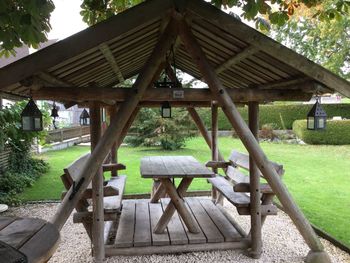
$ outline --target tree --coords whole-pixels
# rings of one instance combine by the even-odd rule
[[[11,54],[15,55],[14,49],[25,44],[31,47],[37,48],[40,43],[47,41],[47,34],[51,28],[49,21],[51,12],[55,9],[52,0],[0,0],[0,56],[8,56]]]
[[[332,15],[332,20],[327,16],[317,16],[321,8],[328,14],[335,2],[331,0],[325,0],[321,7],[308,9],[300,8],[284,26],[272,26],[271,35],[275,37],[277,41],[284,44],[317,63],[323,66],[346,79],[350,79],[350,16],[342,16],[336,13]]]
[[[133,146],[161,146],[165,150],[174,150],[183,147],[187,138],[194,136],[195,132],[191,131],[191,127],[192,127],[188,112],[184,109],[172,109],[172,118],[162,118],[157,110],[148,108],[142,108],[130,130],[130,132],[134,134],[126,138],[127,143]]]
[[[23,43],[29,46],[37,47],[39,43],[43,42],[47,40],[46,35],[49,31],[51,27],[49,21],[50,15],[54,8],[53,0],[18,0],[14,1],[8,0],[2,0],[0,3],[0,56],[14,53],[14,48],[22,45]],[[301,7],[310,8],[317,8],[322,5],[323,0],[211,0],[211,3],[219,8],[226,8],[237,7],[242,9],[242,17],[247,20],[254,20],[257,27],[264,30],[268,29],[269,25],[268,21],[272,24],[277,24],[281,26],[286,23],[291,16]],[[143,0],[83,0],[81,14],[84,20],[87,24],[91,25],[104,20],[137,4],[143,2]],[[335,0],[331,6],[326,10],[319,7],[319,12],[315,14],[318,17],[326,17],[330,19],[339,16],[345,16],[349,13],[350,5],[349,0]]]

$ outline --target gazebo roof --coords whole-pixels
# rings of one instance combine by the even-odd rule
[[[236,89],[269,90],[274,89],[284,91],[298,91],[309,94],[316,92],[338,92],[350,98],[350,83],[322,67],[271,39],[226,13],[201,0],[149,0],[109,19],[4,67],[0,69],[0,91],[4,96],[9,95],[29,96],[29,92],[44,87],[88,87],[93,83],[94,88],[110,88],[127,79],[138,74],[149,57],[167,23],[175,11],[182,13],[190,26],[193,33],[222,83],[227,88]],[[203,77],[178,37],[174,45],[177,68],[199,79]]]

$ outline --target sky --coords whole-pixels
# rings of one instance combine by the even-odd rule
[[[86,28],[87,24],[83,22],[80,14],[80,10],[81,10],[80,6],[82,2],[81,0],[54,0],[55,9],[51,15],[50,24],[51,22],[52,30],[49,32],[48,37],[50,39],[57,39],[61,40],[65,38]]]

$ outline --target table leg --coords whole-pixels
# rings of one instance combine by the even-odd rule
[[[156,203],[158,202],[160,198],[164,197],[166,193],[166,189],[165,188],[162,184],[161,181],[151,198],[150,203]]]
[[[199,233],[199,228],[195,220],[191,214],[181,196],[186,193],[186,191],[194,178],[183,178],[177,190],[170,179],[161,179],[163,187],[165,188],[171,200],[157,224],[153,232],[157,234],[163,233],[168,224],[176,209],[186,225],[189,231],[193,233]]]

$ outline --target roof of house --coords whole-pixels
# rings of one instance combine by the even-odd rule
[[[246,88],[263,90],[267,89],[292,90],[299,90],[306,93],[325,92],[338,92],[350,98],[350,83],[319,65],[298,54],[240,21],[233,16],[228,14],[201,0],[149,0],[112,17],[105,21],[82,31],[0,69],[0,90],[5,94],[11,94],[28,96],[31,89],[56,86],[69,87],[87,87],[94,83],[95,88],[108,88],[113,87],[122,81],[138,74],[149,57],[167,23],[174,12],[179,12],[183,15],[213,68],[224,86],[233,89],[242,89]],[[174,45],[177,68],[199,79],[203,77],[183,44],[178,39]],[[36,84],[32,84],[35,78]]]

